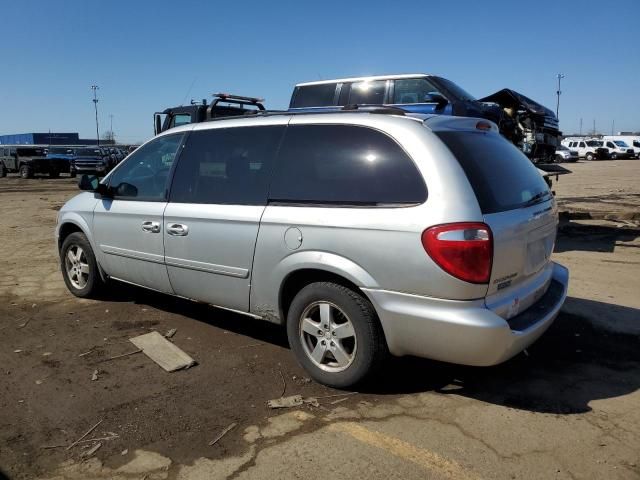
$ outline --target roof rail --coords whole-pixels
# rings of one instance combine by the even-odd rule
[[[370,113],[383,114],[397,115],[404,116],[407,112],[401,108],[383,105],[382,104],[376,105],[377,104],[369,105],[348,104],[343,106],[341,110],[344,111],[365,111]]]

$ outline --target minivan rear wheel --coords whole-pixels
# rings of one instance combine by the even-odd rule
[[[60,250],[60,255],[61,267],[65,283],[70,292],[77,297],[86,298],[95,297],[104,287],[104,283],[100,275],[94,253],[88,240],[84,234],[79,232],[74,232],[65,239]]]
[[[299,363],[316,381],[332,387],[341,388],[349,387],[363,382],[380,367],[387,355],[387,349],[383,332],[373,306],[368,300],[349,288],[332,282],[317,282],[308,285],[298,292],[292,302],[287,315],[287,332],[290,345]]]
[[[591,154],[590,152],[586,154],[586,160],[591,161],[595,160],[594,159],[594,156],[592,152]]]

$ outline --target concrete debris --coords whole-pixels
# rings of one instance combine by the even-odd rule
[[[85,452],[83,452],[81,456],[84,458],[88,458],[95,454],[102,446],[102,443],[98,443],[95,445],[90,449]]]
[[[172,338],[175,334],[176,334],[177,330],[176,328],[172,328],[165,333],[164,337],[168,339]]]
[[[274,409],[285,408],[290,408],[298,406],[303,405],[303,397],[300,395],[294,395],[292,396],[269,400],[267,403],[267,407]]]
[[[171,372],[191,367],[196,364],[195,360],[156,331],[132,338],[129,340],[146,355],[159,365],[166,371]]]
[[[276,399],[268,400],[267,405],[268,407],[273,409],[288,408],[299,406],[306,404],[310,405],[314,407],[319,407],[320,405],[316,397],[312,397],[304,398],[300,395],[295,395],[287,397],[283,397]]]
[[[98,380],[99,370],[97,369],[96,368],[93,372],[91,379],[92,381],[96,381]]]

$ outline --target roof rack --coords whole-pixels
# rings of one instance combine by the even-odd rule
[[[347,104],[340,109],[343,111],[365,111],[370,113],[383,114],[397,115],[404,116],[407,112],[402,108],[383,105],[366,105],[364,106],[356,104]]]
[[[263,98],[251,97],[237,95],[225,93],[215,93],[213,102],[212,101],[212,106],[214,106],[221,102],[238,104],[241,105],[249,105],[257,107],[260,110],[264,112],[265,108],[263,104],[264,100]]]

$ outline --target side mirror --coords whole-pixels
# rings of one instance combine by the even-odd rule
[[[425,102],[428,103],[435,103],[439,106],[443,106],[447,104],[449,102],[448,101],[444,96],[437,92],[432,92],[425,95]]]
[[[78,185],[81,190],[86,191],[91,191],[95,192],[104,197],[112,197],[112,192],[109,186],[100,182],[98,176],[94,175],[83,174],[78,181]]]
[[[80,190],[87,191],[97,191],[99,184],[99,178],[95,175],[83,174],[80,178],[78,182],[78,186]]]

